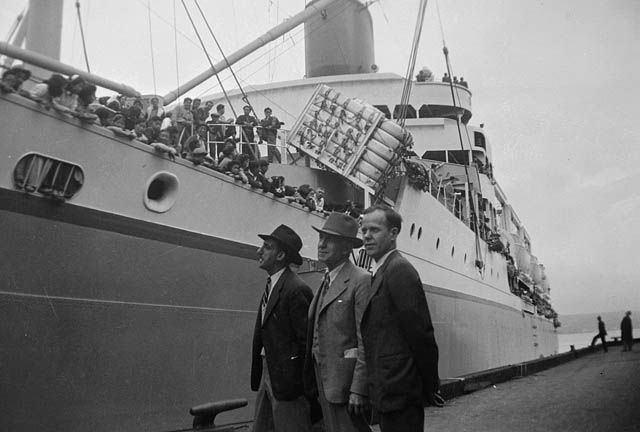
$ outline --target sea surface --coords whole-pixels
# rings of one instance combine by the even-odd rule
[[[559,353],[568,352],[572,344],[576,349],[583,348],[589,346],[594,336],[596,335],[597,331],[592,332],[565,334],[558,333]],[[607,331],[607,341],[612,340],[612,337],[620,337],[620,330],[614,330],[612,331]],[[640,329],[633,329],[633,337],[636,338],[640,336]],[[600,340],[597,340],[596,345],[601,344]]]

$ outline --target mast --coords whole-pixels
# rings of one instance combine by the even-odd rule
[[[61,36],[63,9],[63,0],[30,0],[29,5],[29,10],[26,25],[26,50],[33,51],[56,60],[60,60],[61,44]],[[32,70],[32,74],[42,79],[47,78],[49,73],[38,68]]]
[[[317,2],[309,5],[301,12],[289,19],[271,29],[261,36],[233,53],[224,60],[218,62],[204,72],[194,78],[178,88],[166,94],[163,98],[164,106],[174,102],[180,95],[189,91],[203,82],[265,45],[293,29],[302,23],[310,17],[324,9],[337,0],[321,0]]]

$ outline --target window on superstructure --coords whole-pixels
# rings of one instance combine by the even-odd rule
[[[419,109],[418,113],[420,118],[430,118],[435,116],[429,105],[425,104],[423,104]]]
[[[448,151],[448,162],[463,165],[468,165],[469,163],[469,152],[465,150],[456,150],[452,151]]]
[[[446,162],[446,151],[427,151],[422,155],[422,159],[434,160],[437,161]]]
[[[48,156],[36,153],[29,153],[21,158],[15,166],[13,176],[14,185],[17,189],[32,193],[37,193],[61,200],[66,200],[71,198],[77,193],[84,183],[84,174],[81,168],[77,165]]]
[[[374,105],[374,107],[381,111],[385,116],[387,119],[391,119],[391,113],[387,105]]]
[[[486,150],[486,141],[485,137],[482,133],[478,132],[474,132],[474,142],[475,146],[480,147]]]
[[[413,119],[417,118],[416,110],[415,109],[412,105],[408,104],[409,105],[404,105],[406,108],[405,118],[409,119]],[[393,114],[393,118],[396,119],[400,117],[400,114],[403,104],[397,104],[394,108]]]

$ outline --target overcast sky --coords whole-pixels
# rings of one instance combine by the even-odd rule
[[[533,252],[546,267],[552,289],[552,302],[560,314],[640,309],[640,265],[637,250],[640,242],[640,142],[638,119],[640,112],[640,1],[628,0],[478,0],[439,0],[443,29],[455,74],[465,76],[473,93],[473,124],[483,123],[493,148],[494,174],[532,237]],[[165,94],[209,67],[180,0],[85,0],[80,2],[92,72],[132,86],[143,93]],[[304,0],[200,0],[200,5],[227,55],[304,7]],[[380,72],[405,72],[419,0],[378,0],[370,6],[375,26],[376,59]],[[304,74],[302,26],[236,65],[235,69],[243,85],[301,78]],[[429,1],[417,67],[428,66],[439,78],[445,70],[436,1]],[[81,68],[85,67],[74,1],[65,1],[62,60]],[[26,0],[4,0],[0,16],[0,37],[5,38],[15,17],[26,4]],[[192,0],[186,1],[214,61],[221,59]],[[188,94],[199,96],[221,91],[214,78]],[[223,73],[224,85],[233,88],[231,76]],[[178,30],[174,32],[174,6]],[[178,41],[177,58],[174,38]]]

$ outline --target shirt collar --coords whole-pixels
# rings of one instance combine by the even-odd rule
[[[383,266],[383,265],[386,261],[391,253],[395,251],[396,250],[395,248],[390,250],[377,261],[374,260],[374,264],[372,267],[372,274],[375,275],[378,269]]]
[[[272,291],[273,293],[273,288],[274,288],[287,267],[288,266],[285,266],[277,272],[270,276],[271,281],[270,288],[269,296],[270,298]]]
[[[339,273],[342,269],[346,263],[346,261],[344,262],[333,269],[334,270],[329,271],[330,284],[334,282],[336,280]]]

